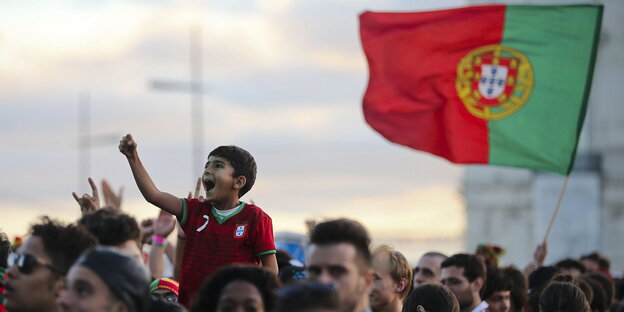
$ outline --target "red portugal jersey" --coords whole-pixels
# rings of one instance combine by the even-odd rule
[[[212,204],[208,202],[201,202],[196,199],[182,199],[183,205],[183,216],[180,222],[186,238],[180,273],[180,287],[179,302],[188,307],[194,294],[198,291],[204,281],[216,270],[226,265],[240,263],[260,264],[259,255],[275,253],[274,237],[271,218],[257,206],[242,202],[237,211],[225,218],[214,214]]]

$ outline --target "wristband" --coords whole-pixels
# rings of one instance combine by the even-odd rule
[[[153,235],[152,238],[152,244],[156,246],[160,246],[161,247],[165,245],[166,241],[167,240],[163,237],[157,235]]]

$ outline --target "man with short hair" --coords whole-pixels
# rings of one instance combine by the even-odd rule
[[[340,303],[340,312],[358,312],[369,311],[369,296],[372,286],[371,254],[369,248],[370,240],[366,229],[358,222],[346,218],[319,223],[311,232],[306,264],[310,279],[314,281],[329,284],[333,284],[337,291]]]
[[[486,272],[485,265],[476,256],[467,254],[455,254],[442,262],[441,267],[441,283],[452,291],[457,298],[460,306],[460,312],[480,312],[485,311],[488,307],[487,302],[481,300],[480,292],[485,283]]]
[[[414,275],[413,282],[413,286],[416,287],[425,283],[440,283],[441,263],[449,257],[441,253],[437,252],[426,252],[419,260],[417,266],[413,269]]]
[[[487,273],[487,277],[483,297],[488,304],[488,310],[492,312],[509,312],[511,307],[511,290],[513,286],[513,280],[500,269],[492,267],[490,267]]]
[[[370,297],[370,303],[371,309],[375,312],[401,312],[403,307],[403,301],[410,291],[412,282],[412,269],[402,253],[398,252],[388,245],[382,245],[374,250],[372,266],[373,272],[373,288]]]
[[[96,240],[87,230],[80,226],[74,225],[65,226],[44,216],[41,222],[32,226],[31,235],[15,252],[9,256],[8,265],[8,279],[5,285],[5,308],[11,312],[26,312],[30,311],[37,312],[43,311],[52,312],[59,311],[55,301],[64,284],[64,278],[73,262],[85,251],[96,245]]]

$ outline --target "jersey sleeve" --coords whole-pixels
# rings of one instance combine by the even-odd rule
[[[267,215],[265,213],[261,213],[255,230],[255,237],[253,250],[256,255],[261,255],[273,253],[276,253],[276,250],[272,223],[272,219]]]
[[[194,218],[197,218],[197,213],[201,208],[202,203],[197,199],[190,199],[180,198],[182,202],[183,210],[181,218],[178,218],[178,221],[183,231],[186,233],[193,221]]]

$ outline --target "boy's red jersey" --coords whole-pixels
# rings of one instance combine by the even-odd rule
[[[275,249],[272,221],[270,217],[258,207],[250,204],[242,203],[237,212],[224,220],[214,215],[211,203],[200,201],[196,199],[182,199],[184,208],[183,218],[180,223],[186,236],[180,274],[180,288],[179,301],[187,307],[192,297],[199,289],[204,281],[216,270],[226,265],[238,263],[260,264],[259,255],[271,253],[275,253]]]

